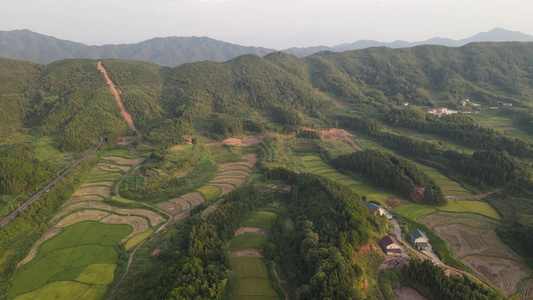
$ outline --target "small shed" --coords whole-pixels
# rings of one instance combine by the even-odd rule
[[[393,236],[388,235],[381,239],[381,246],[384,252],[388,255],[397,256],[401,256],[402,252],[401,251],[401,247],[398,242]]]

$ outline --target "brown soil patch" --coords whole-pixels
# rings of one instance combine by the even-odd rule
[[[119,106],[121,110],[121,114],[126,121],[129,127],[134,131],[136,131],[136,129],[133,123],[131,116],[126,110],[123,103],[119,92],[116,88],[114,84],[109,77],[106,70],[103,66],[100,60],[97,64],[98,69],[102,72],[105,78],[107,83],[111,89]]]
[[[263,258],[263,256],[260,250],[259,249],[255,249],[251,248],[249,249],[245,249],[231,252],[231,253],[230,257],[233,258],[250,257],[254,257]]]
[[[67,227],[80,222],[87,221],[99,221],[106,217],[110,215],[110,213],[105,211],[95,210],[82,210],[71,214],[60,220],[54,227]]]
[[[319,131],[322,137],[322,139],[329,140],[339,140],[344,142],[358,150],[363,150],[355,141],[351,138],[353,135],[343,129],[339,129],[333,128],[332,129]],[[314,129],[303,127],[302,126],[302,130],[314,130]]]
[[[125,165],[136,166],[143,162],[144,160],[144,158],[126,159],[126,158],[111,156],[105,156],[107,157],[103,157],[100,159],[113,161],[119,165]]]
[[[159,248],[157,248],[155,249],[154,250],[151,254],[153,256],[157,255],[163,250]]]
[[[35,258],[37,249],[41,244],[55,235],[60,232],[60,230],[49,228],[47,232],[43,235],[43,237],[36,242],[31,249],[28,255],[19,263],[17,267],[23,266],[25,264],[29,262]]]
[[[247,173],[251,173],[250,169],[248,166],[244,165],[239,165],[231,164],[233,165],[222,164],[218,169],[219,172],[232,171],[242,171]]]
[[[86,187],[103,186],[110,187],[114,185],[114,182],[108,181],[103,181],[101,182],[97,182],[85,183],[81,186],[82,188]]]
[[[106,198],[110,197],[110,195],[111,191],[109,187],[103,186],[92,186],[94,187],[90,187],[82,188],[76,191],[73,195],[74,196],[82,196],[97,195]]]
[[[395,295],[398,300],[426,300],[428,299],[417,292],[417,291],[409,287],[402,287],[398,288],[394,288],[393,291]]]
[[[114,172],[118,173],[125,172],[129,171],[131,168],[132,167],[128,166],[112,165],[108,164],[98,164],[95,169],[95,172]]]
[[[249,227],[239,227],[235,233],[235,237],[236,236],[246,233],[254,233],[258,234],[269,235],[269,230],[263,228]]]
[[[444,197],[447,201],[451,201],[468,200],[478,200],[483,198],[494,193],[503,191],[504,188],[500,188],[498,189],[487,193],[472,195],[449,195]]]
[[[231,184],[208,184],[211,185],[216,186],[220,188],[221,190],[222,191],[220,196],[223,196],[227,194],[235,189],[235,186]]]
[[[264,136],[263,135],[261,136],[246,136],[241,139],[235,138],[229,138],[221,142],[223,143],[220,143],[224,145],[239,146],[248,146],[262,142]]]
[[[409,204],[410,203],[409,201],[398,198],[388,198],[384,200],[385,204],[388,206],[390,210],[394,210],[397,207],[405,204]]]
[[[144,218],[136,216],[121,216],[112,214],[100,220],[101,223],[108,224],[125,224],[129,225],[134,229],[131,233],[120,242],[121,244],[125,242],[134,236],[135,236],[148,230],[149,228],[147,221]]]

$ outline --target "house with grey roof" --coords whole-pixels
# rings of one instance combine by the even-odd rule
[[[365,205],[369,210],[372,214],[376,214],[380,216],[381,216],[385,215],[388,220],[392,219],[392,215],[381,206],[374,203],[368,202],[370,203],[364,203]]]
[[[411,230],[410,235],[411,239],[410,240],[412,245],[416,247],[417,249],[422,250],[426,249],[429,245],[429,241],[427,237],[424,232],[419,230],[420,229],[416,229],[412,231]]]

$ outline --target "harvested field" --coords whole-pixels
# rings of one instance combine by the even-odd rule
[[[518,292],[518,284],[522,278],[529,276],[532,274],[530,269],[523,263],[503,258],[482,256],[473,255],[463,258],[463,262],[475,270],[478,275],[495,287],[503,291],[507,297]]]
[[[59,230],[55,229],[49,228],[47,232],[43,235],[43,237],[36,242],[31,249],[28,255],[19,263],[17,267],[20,267],[34,259],[38,247],[47,240],[54,236],[55,235],[60,232]]]
[[[247,227],[239,227],[235,233],[235,237],[236,236],[246,233],[254,233],[258,234],[269,235],[269,230],[263,228]]]
[[[396,295],[397,300],[427,300],[427,298],[418,293],[415,289],[408,287],[400,287],[398,288],[394,288],[393,290],[395,297]]]
[[[219,172],[232,171],[241,171],[249,173],[251,173],[250,169],[248,166],[244,165],[238,165],[232,164],[230,165],[226,164],[222,164],[218,169]]]
[[[95,170],[98,171],[100,170],[106,172],[128,172],[131,168],[131,166],[116,165],[103,163],[99,163],[96,167]]]
[[[74,203],[80,202],[91,201],[100,201],[104,200],[104,198],[100,196],[94,195],[90,195],[88,196],[80,196],[73,198],[70,200],[65,204],[63,205],[70,205]]]
[[[164,222],[164,218],[160,215],[150,210],[144,209],[116,209],[115,211],[120,214],[125,214],[132,215],[143,216],[147,217],[150,221],[151,225],[155,227],[156,226]]]
[[[183,211],[183,212],[176,215],[173,220],[176,221],[182,220],[186,218],[190,215],[190,210],[185,210],[187,211]]]
[[[169,201],[179,205],[181,207],[180,211],[183,211],[191,209],[190,203],[184,199],[182,198],[175,198],[177,199],[173,199]]]
[[[215,186],[216,186],[220,188],[222,192],[221,191],[221,196],[223,196],[227,194],[235,189],[235,186],[231,184],[209,184]]]
[[[249,172],[236,170],[228,170],[226,171],[220,172],[215,176],[214,180],[218,179],[219,178],[230,177],[234,177],[243,178],[249,176],[250,174]]]
[[[130,217],[116,215],[112,214],[100,220],[101,223],[108,224],[125,224],[130,225],[134,230],[119,243],[121,244],[127,241],[134,236],[146,231],[149,229],[148,223],[144,218],[135,216],[128,216]]]
[[[182,209],[180,205],[173,202],[167,201],[169,202],[164,202],[156,204],[156,206],[164,210],[169,213],[169,214],[174,215],[182,211]]]
[[[251,248],[249,249],[245,249],[237,251],[232,251],[230,257],[233,258],[250,257],[254,257],[263,258],[263,256],[260,250],[259,249]]]
[[[95,186],[91,187],[88,187],[82,188],[76,191],[73,195],[74,196],[80,196],[97,195],[106,198],[110,197],[110,195],[111,191],[109,187],[103,186]]]
[[[239,187],[246,182],[246,179],[242,178],[231,178],[225,177],[227,178],[221,178],[212,180],[207,183],[208,185],[211,184],[221,184],[225,183],[235,185],[233,186]]]
[[[119,165],[125,165],[136,166],[143,162],[144,160],[144,158],[127,159],[125,158],[114,156],[107,156],[100,159],[105,160],[109,160],[114,162]]]
[[[192,192],[187,194],[186,194],[181,197],[180,198],[190,203],[190,208],[193,208],[197,206],[205,201],[201,193],[197,192]]]
[[[223,143],[220,143],[224,145],[239,146],[248,146],[262,142],[264,136],[263,135],[261,136],[245,136],[241,139],[235,138],[229,138],[221,142]]]
[[[82,210],[71,214],[62,219],[53,226],[58,227],[68,227],[74,224],[86,221],[99,221],[111,214],[108,212],[97,210]]]
[[[216,204],[212,204],[214,205],[210,205],[207,209],[205,209],[202,214],[202,219],[206,220],[206,219],[210,214],[218,209],[218,205]]]
[[[85,183],[80,187],[84,188],[86,187],[103,186],[110,187],[114,185],[114,182],[110,181],[101,181],[103,182],[97,182]]]
[[[501,290],[508,296],[512,295],[518,291],[518,284],[522,278],[529,276],[533,273],[516,253],[500,241],[494,229],[499,225],[497,221],[477,214],[437,212],[429,216],[420,217],[419,221],[434,229],[438,235],[446,240],[455,256],[459,258],[467,265],[475,271],[479,276],[492,285]]]
[[[519,296],[519,300],[529,300],[533,299],[533,279],[528,279],[524,281],[523,280]]]

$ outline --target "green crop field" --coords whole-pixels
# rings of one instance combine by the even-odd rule
[[[357,194],[366,196],[368,200],[379,202],[383,204],[383,200],[393,197],[398,197],[387,190],[379,188],[365,182],[362,178],[358,178],[354,175],[349,176],[341,173],[336,169],[327,164],[318,156],[302,156],[300,158],[303,164],[303,168],[301,171],[307,172],[319,175],[348,186],[354,190]]]
[[[46,242],[38,249],[36,257],[29,263],[23,267],[15,274],[8,296],[14,296],[24,294],[22,299],[76,299],[80,297],[90,288],[92,284],[106,285],[113,281],[115,265],[118,259],[118,254],[115,247],[120,241],[132,231],[131,227],[127,225],[102,224],[97,222],[82,222],[73,225]],[[58,287],[53,289],[49,286]]]
[[[433,179],[437,185],[439,185],[444,195],[468,195],[472,193],[458,183],[450,179],[438,170],[428,166],[414,162],[420,170],[426,173],[429,177]]]
[[[528,141],[533,141],[533,137],[527,133],[515,127],[512,119],[502,115],[502,110],[484,110],[478,114],[472,116],[477,122],[480,126],[484,127],[491,128],[500,132],[506,132],[511,136],[517,138],[521,138]]]
[[[100,174],[92,171],[84,182],[87,183],[99,182],[106,181],[112,181],[114,182],[119,180],[124,174],[117,172],[108,173],[104,174]]]
[[[235,271],[235,277],[236,281],[235,288],[235,299],[279,299],[272,287],[265,264],[261,258],[244,257],[246,258],[235,258],[230,260]]]
[[[266,212],[260,211],[259,212],[255,212],[252,216],[247,219],[243,225],[245,227],[255,227],[267,229],[270,229],[272,226],[277,217],[275,213],[270,212]]]
[[[394,211],[399,214],[411,220],[416,221],[417,221],[419,217],[433,213],[437,211],[437,209],[433,207],[429,206],[422,205],[416,204],[405,204],[407,205],[402,205],[396,208]]]
[[[200,188],[196,190],[201,193],[206,201],[209,202],[211,202],[218,199],[219,198],[222,191],[221,190],[219,187],[215,186],[205,185],[207,186],[203,186]]]
[[[491,207],[488,203],[480,201],[453,201],[442,207],[436,208],[439,210],[450,212],[476,213],[493,219],[500,220],[500,216],[495,209]]]
[[[262,249],[265,245],[268,240],[268,236],[261,234],[249,233],[245,233],[235,237],[232,241],[229,247],[229,251],[235,251],[249,248],[253,248]]]

